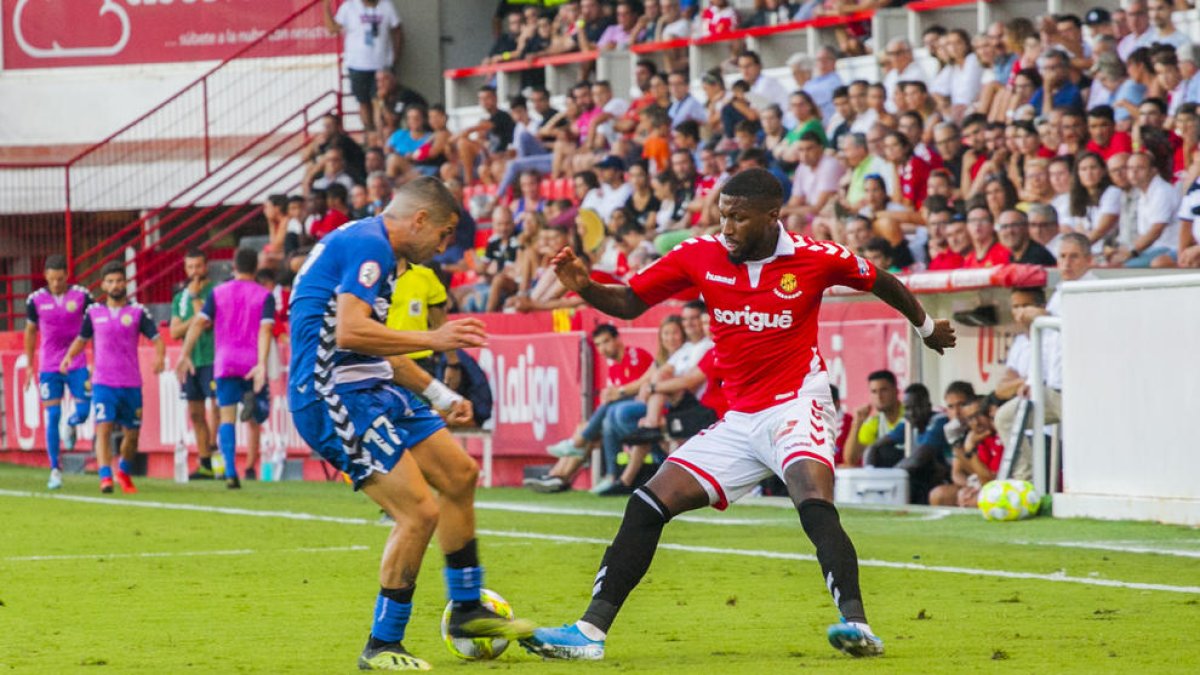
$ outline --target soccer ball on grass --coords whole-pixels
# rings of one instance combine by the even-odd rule
[[[466,660],[489,660],[499,657],[507,648],[509,641],[501,638],[458,638],[450,636],[448,629],[453,605],[452,601],[445,606],[441,622],[441,635],[449,651],[459,658]],[[481,589],[481,604],[502,617],[511,619],[515,616],[511,605],[496,592],[486,589]]]
[[[1029,518],[1037,514],[1040,507],[1041,497],[1031,483],[1018,480],[993,480],[982,487],[978,499],[978,506],[984,518],[990,521],[1011,521]]]

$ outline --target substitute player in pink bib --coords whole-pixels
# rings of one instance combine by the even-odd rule
[[[101,492],[113,493],[113,482],[111,437],[114,425],[123,426],[124,434],[115,478],[125,493],[137,492],[131,478],[132,464],[136,455],[142,414],[142,380],[138,357],[139,335],[143,335],[154,343],[155,355],[152,366],[155,375],[164,371],[165,345],[145,307],[128,299],[126,274],[121,263],[111,262],[101,269],[102,287],[106,294],[106,302],[88,305],[79,333],[60,363],[60,373],[68,373],[90,340],[94,339],[93,404],[96,424],[95,443]]]
[[[602,659],[606,635],[626,598],[649,568],[664,526],[675,515],[708,505],[721,509],[773,473],[785,481],[805,531],[815,547],[822,574],[843,618],[827,632],[832,646],[852,656],[882,655],[883,643],[869,628],[858,583],[857,555],[833,504],[834,411],[827,372],[817,346],[818,312],[825,289],[841,285],[872,293],[912,321],[928,347],[940,353],[955,344],[954,332],[947,320],[934,321],[896,278],[838,244],[821,242],[787,232],[779,222],[784,193],[778,180],[766,170],[749,169],[730,178],[720,191],[721,234],[690,239],[632,278],[629,286],[596,284],[568,248],[553,259],[559,280],[591,305],[618,318],[630,319],[685,289],[699,288],[707,303],[718,368],[731,409],[720,421],[685,443],[629,501],[619,531],[604,556],[594,583],[591,603],[580,621],[559,628],[541,629],[522,643],[529,651],[556,659]]]
[[[246,477],[256,478],[257,447],[262,424],[266,422],[270,413],[269,393],[266,383],[266,362],[270,347],[276,302],[270,292],[254,280],[257,264],[257,251],[243,248],[235,252],[234,278],[216,287],[190,326],[184,340],[176,370],[181,382],[196,371],[189,355],[203,332],[212,325],[215,344],[214,372],[220,416],[218,444],[225,463],[225,479],[228,488],[238,489],[241,485],[236,466],[236,438],[237,404],[243,403],[242,420],[250,423],[250,451],[247,456]]]

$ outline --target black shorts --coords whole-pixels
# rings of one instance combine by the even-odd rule
[[[203,401],[216,397],[216,391],[212,365],[196,366],[194,373],[188,376],[181,385],[181,398],[188,401]]]
[[[351,87],[351,91],[355,99],[362,105],[368,105],[373,101],[376,95],[376,71],[348,69],[348,73]]]

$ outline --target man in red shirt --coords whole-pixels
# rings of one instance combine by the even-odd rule
[[[649,376],[654,360],[650,353],[638,347],[629,347],[624,344],[615,326],[602,323],[593,330],[592,337],[596,350],[606,361],[607,369],[603,378],[604,386],[599,393],[598,400],[602,403],[586,422],[581,425],[573,436],[547,447],[547,452],[559,459],[545,476],[527,478],[523,484],[539,492],[560,492],[569,489],[571,481],[583,466],[589,450],[603,440],[605,425],[613,425],[612,416],[616,411],[615,403],[628,400],[635,396]]]
[[[783,200],[783,187],[770,171],[748,168],[721,185],[718,201],[721,233],[689,239],[630,279],[630,286],[596,284],[571,250],[565,247],[553,261],[559,280],[598,310],[628,320],[686,288],[699,288],[706,300],[718,365],[731,411],[721,421],[687,441],[629,501],[619,532],[603,558],[589,607],[579,622],[559,628],[538,630],[521,644],[530,651],[553,659],[603,659],[605,637],[623,603],[649,567],[665,524],[680,513],[711,505],[719,509],[750,491],[765,477],[776,474],[785,482],[806,533],[815,546],[822,574],[844,620],[828,629],[828,639],[835,648],[854,656],[880,655],[884,648],[867,623],[858,582],[856,554],[833,505],[834,421],[829,379],[817,346],[818,314],[825,289],[840,284],[871,293],[899,311],[918,329],[926,345],[940,353],[956,343],[949,321],[932,319],[900,281],[842,246],[788,233],[779,221]]]
[[[983,268],[994,267],[1007,264],[1011,261],[1011,252],[1000,244],[997,238],[991,213],[985,206],[979,205],[968,210],[966,225],[971,242],[971,250],[965,254],[963,268]]]
[[[344,224],[350,222],[348,200],[348,190],[342,185],[338,183],[332,183],[326,190],[326,201],[328,209],[325,215],[319,220],[313,224],[310,233],[313,238],[318,241]]]
[[[1106,162],[1115,154],[1132,152],[1132,140],[1128,133],[1116,130],[1114,109],[1110,106],[1104,104],[1090,109],[1087,113],[1087,125],[1090,139],[1086,145],[1088,151],[1099,154]]]
[[[961,416],[969,431],[963,440],[952,447],[954,458],[952,464],[952,484],[939,486],[929,494],[930,505],[976,507],[980,488],[995,478],[1003,458],[1004,450],[991,418],[984,397],[978,397],[968,402],[962,409]]]

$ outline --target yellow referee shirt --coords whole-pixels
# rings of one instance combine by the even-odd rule
[[[407,270],[396,279],[387,320],[387,326],[395,330],[416,331],[425,331],[429,329],[429,306],[444,304],[447,300],[447,291],[431,268],[417,264],[409,264]],[[406,355],[414,359],[424,358],[434,354],[430,349]]]

